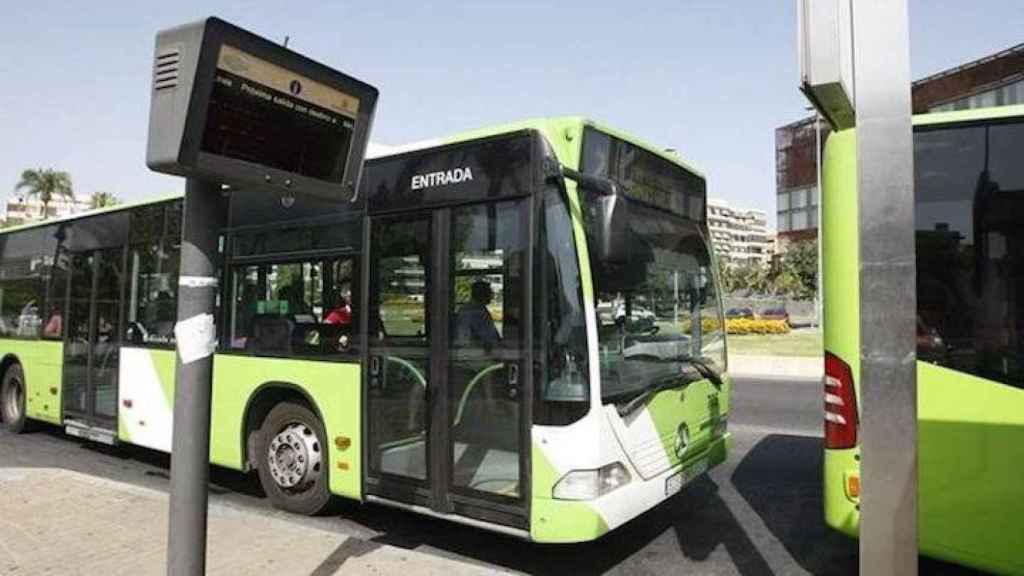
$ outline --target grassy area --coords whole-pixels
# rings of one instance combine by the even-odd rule
[[[730,354],[743,355],[800,356],[810,357],[822,355],[822,339],[820,330],[801,329],[782,335],[728,335],[728,347]]]

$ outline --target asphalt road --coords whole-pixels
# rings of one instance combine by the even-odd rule
[[[211,497],[221,501],[365,539],[519,572],[538,574],[738,574],[746,576],[768,574],[857,574],[857,542],[828,530],[821,521],[821,392],[818,380],[793,381],[737,379],[730,427],[736,444],[729,460],[689,486],[670,501],[598,541],[580,545],[537,545],[475,529],[380,506],[339,503],[336,515],[319,518],[299,518],[269,508],[255,478],[219,468],[212,472]],[[168,456],[131,446],[113,448],[80,442],[50,427],[28,435],[14,436],[0,432],[0,467],[59,467],[162,490],[168,488]],[[953,566],[922,560],[921,574],[972,574]]]

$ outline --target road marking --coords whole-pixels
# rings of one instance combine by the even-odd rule
[[[730,421],[729,426],[729,430],[738,430],[762,435],[777,434],[784,434],[804,436],[809,436],[823,438],[823,430],[818,428],[796,428],[776,427],[753,424],[736,423]]]

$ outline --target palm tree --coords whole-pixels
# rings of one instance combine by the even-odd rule
[[[107,192],[98,191],[90,194],[90,208],[95,209],[113,206],[120,204],[120,200],[114,195]]]
[[[44,220],[48,215],[48,207],[51,201],[61,198],[74,199],[70,174],[66,172],[49,169],[27,169],[22,172],[21,179],[15,187],[16,191],[25,190],[26,199],[31,197],[38,196],[42,204],[42,216]]]

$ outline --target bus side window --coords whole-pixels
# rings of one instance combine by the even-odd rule
[[[1019,305],[1020,287],[1024,278],[1024,233],[1017,218],[1024,208],[1024,172],[1019,161],[1021,144],[1024,140],[1024,123],[977,125],[921,131],[915,134],[915,214],[917,269],[917,359],[1024,389],[1024,307]]]
[[[26,278],[0,281],[0,335],[27,338],[33,338],[38,336],[42,321],[39,304],[42,294],[42,283],[39,279]]]
[[[352,306],[352,286],[357,285],[355,258],[274,263],[235,267],[229,297],[231,305],[230,319],[226,327],[228,348],[263,355],[330,356],[350,352],[358,316]]]
[[[156,244],[137,245],[131,248],[129,258],[130,279],[128,320],[126,324],[126,344],[174,344],[173,330],[177,313],[177,289],[180,254],[180,247]]]
[[[127,317],[124,342],[129,345],[158,345],[169,346],[175,344],[174,327],[177,316],[178,279],[180,264],[180,203],[174,203],[168,206],[159,205],[141,208],[132,212],[129,253],[126,270],[128,274]]]

